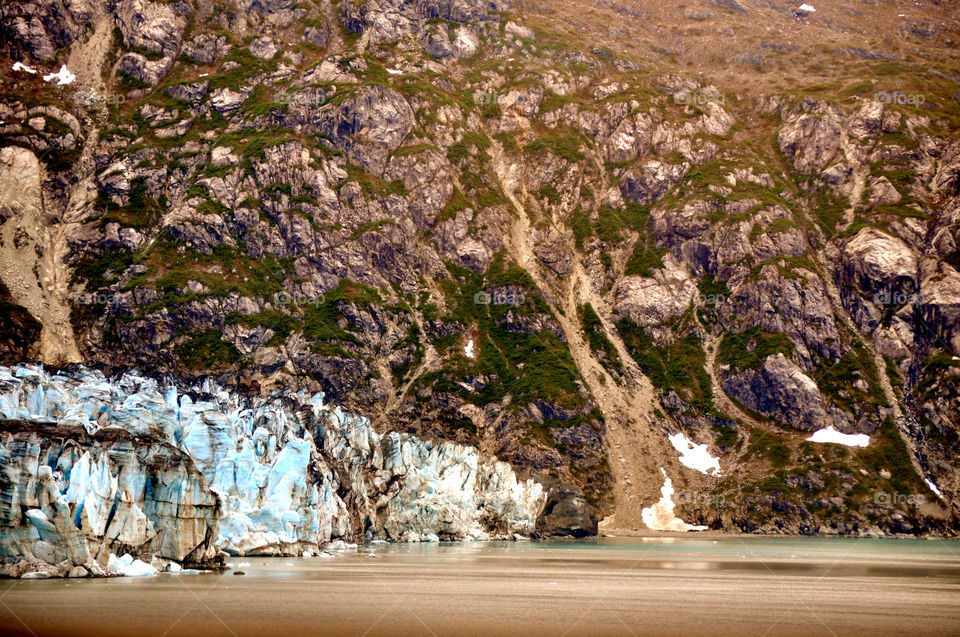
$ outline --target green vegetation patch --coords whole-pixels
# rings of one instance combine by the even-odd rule
[[[264,310],[256,314],[243,314],[236,312],[230,313],[226,319],[226,324],[239,324],[251,328],[261,326],[271,330],[275,333],[265,345],[269,346],[278,346],[284,343],[289,336],[298,326],[298,321],[292,316],[278,310]]]
[[[887,400],[879,381],[879,373],[872,355],[863,342],[858,339],[852,343],[851,350],[836,361],[828,361],[819,363],[813,375],[822,393],[835,399],[840,405],[853,413],[859,414],[868,406],[888,406]],[[867,383],[867,390],[862,390],[854,385],[859,379]]]
[[[578,131],[565,127],[558,127],[541,134],[533,141],[523,147],[524,154],[532,155],[542,152],[550,152],[562,158],[571,163],[575,163],[584,159],[586,155],[579,149],[583,143],[582,134]]]
[[[106,209],[98,224],[103,228],[109,223],[117,223],[121,226],[142,229],[149,227],[163,215],[166,209],[166,197],[162,194],[159,201],[150,197],[145,177],[138,177],[133,180],[128,198],[128,205],[120,207],[105,197],[98,198],[97,207]]]
[[[587,304],[580,307],[581,324],[591,349],[597,356],[601,363],[610,371],[622,374],[623,370],[622,361],[613,344],[605,333],[602,322],[592,305]]]
[[[433,385],[435,391],[454,393],[480,406],[511,396],[515,404],[523,405],[537,399],[550,401],[569,409],[581,407],[585,402],[581,392],[579,372],[566,343],[550,330],[519,327],[516,322],[545,315],[552,318],[552,314],[540,295],[529,273],[512,261],[507,261],[504,251],[499,251],[483,276],[452,264],[446,264],[453,277],[438,281],[446,296],[450,310],[442,320],[446,323],[470,327],[474,336],[476,359],[454,355],[442,370],[424,376],[423,382]],[[467,392],[456,380],[470,376],[485,376],[490,380],[476,392]],[[450,338],[433,339],[439,350],[448,349],[463,336],[454,332]],[[477,302],[495,291],[507,297],[506,302]]]
[[[175,346],[174,352],[188,369],[195,371],[228,369],[240,360],[240,355],[234,345],[224,340],[219,332],[215,330],[208,330],[194,336],[184,343]]]
[[[776,467],[782,467],[790,460],[791,454],[790,448],[777,436],[771,432],[756,427],[751,432],[746,453],[748,457],[766,460]]]
[[[891,489],[898,493],[923,493],[935,498],[916,471],[910,459],[910,454],[893,418],[888,416],[881,424],[880,428],[871,437],[870,446],[854,451],[865,465],[877,473],[882,469],[889,471],[891,475],[889,481]]]
[[[705,369],[706,356],[698,335],[692,332],[662,347],[657,346],[643,328],[628,318],[623,318],[617,322],[616,327],[628,351],[653,384],[665,392],[674,391],[695,408],[707,413],[712,413],[714,409],[712,387],[712,382]]]
[[[783,334],[767,333],[755,327],[745,332],[725,334],[718,347],[717,354],[717,362],[727,365],[735,369],[760,369],[767,357],[778,353],[782,353],[789,358],[793,352],[793,345],[789,338]]]

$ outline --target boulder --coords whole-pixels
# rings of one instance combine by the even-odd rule
[[[380,86],[364,86],[338,104],[337,108],[323,111],[316,118],[316,127],[329,138],[335,147],[343,151],[351,162],[359,165],[378,176],[383,175],[389,155],[398,148],[414,126],[414,114],[412,108],[396,90]]]
[[[651,160],[638,167],[632,167],[626,171],[620,181],[620,189],[623,197],[640,204],[647,204],[655,201],[665,194],[685,176],[690,168],[690,164],[686,162],[679,164],[671,164],[657,160]]]
[[[282,50],[282,44],[267,36],[262,36],[250,42],[249,49],[251,54],[260,59],[269,60],[275,57],[278,52]]]
[[[772,417],[779,422],[801,430],[818,430],[834,422],[828,415],[828,409],[815,381],[808,376],[792,361],[779,353],[766,358],[759,370],[738,370],[723,378],[722,383],[723,390],[742,404],[755,411]]]
[[[633,275],[622,278],[617,286],[615,299],[615,309],[618,316],[629,318],[639,325],[647,326],[658,325],[670,319],[679,317],[688,309],[698,291],[696,283],[679,263],[670,256],[666,256],[664,268],[656,270],[653,277],[644,277]]]
[[[216,90],[211,93],[210,106],[214,111],[221,113],[230,113],[239,110],[249,96],[249,92],[238,92],[228,88],[222,88]]]
[[[198,82],[170,86],[165,89],[165,93],[172,98],[176,100],[187,101],[197,106],[201,102],[206,94],[209,87],[209,81],[206,80]]]
[[[128,48],[139,48],[164,54],[165,56],[174,57],[179,53],[182,43],[183,32],[186,26],[186,19],[177,13],[172,5],[159,3],[148,0],[121,0],[116,12],[119,27]]]
[[[439,59],[445,59],[454,56],[454,51],[446,27],[442,25],[432,25],[425,30],[421,38],[421,43],[424,50],[427,54]]]
[[[149,60],[144,56],[138,53],[126,53],[120,61],[119,68],[126,74],[152,86],[157,86],[169,72],[175,60],[171,57],[165,57],[159,60]]]
[[[329,39],[329,34],[327,30],[328,29],[315,27],[311,26],[306,28],[304,32],[304,40],[309,43],[319,47],[325,47]]]
[[[536,531],[539,536],[566,536],[583,537],[596,535],[598,530],[598,521],[591,514],[591,509],[583,493],[578,490],[561,489],[552,491],[545,507],[543,514],[538,522]]]
[[[847,244],[844,250],[845,271],[849,281],[863,291],[869,293],[885,291],[890,294],[912,294],[916,289],[919,272],[918,259],[913,250],[902,240],[874,227],[866,227],[859,231]]]

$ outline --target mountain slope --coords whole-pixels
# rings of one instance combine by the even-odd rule
[[[950,532],[957,514],[960,317],[960,146],[955,12],[938,3],[824,4],[805,18],[772,3],[712,2],[667,9],[651,2],[505,4],[462,0],[435,1],[167,3],[127,0],[101,3],[15,2],[0,10],[4,49],[0,179],[5,183],[1,280],[41,326],[39,342],[21,349],[51,364],[74,362],[217,379],[255,394],[288,387],[317,390],[385,428],[475,445],[544,482],[551,490],[541,533],[564,533],[625,532],[643,529],[642,509],[655,503],[666,472],[677,488],[677,514],[687,522],[731,530],[855,534]],[[667,435],[678,433],[711,449],[723,475],[705,475],[682,464]],[[806,442],[812,432],[825,427],[872,436],[866,449]],[[64,62],[79,79],[63,87],[42,80]],[[25,183],[14,162],[38,161],[37,177]],[[11,69],[17,60],[42,69],[37,75]]]

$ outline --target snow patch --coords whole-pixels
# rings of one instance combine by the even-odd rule
[[[68,70],[67,65],[63,65],[58,73],[44,75],[44,81],[49,82],[56,81],[58,85],[67,85],[72,83],[76,80],[76,76]]]
[[[650,507],[642,509],[641,516],[645,525],[652,530],[665,531],[699,531],[706,530],[706,526],[688,524],[674,514],[675,505],[671,499],[674,492],[671,479],[667,475],[665,471],[661,466],[660,470],[665,480],[664,485],[660,488],[661,496],[659,501]]]
[[[932,492],[936,494],[937,496],[941,498],[943,497],[941,492],[936,486],[933,482],[928,479],[924,478],[925,482]]]
[[[31,74],[35,74],[37,73],[36,69],[27,66],[20,62],[16,62],[12,68],[14,72],[23,71]]]
[[[804,13],[813,13],[816,11],[814,7],[808,4],[804,3],[797,10],[797,12]]]
[[[398,75],[402,74],[402,70],[387,68],[387,72],[392,75]]]
[[[471,338],[464,349],[464,353],[468,358],[475,359],[474,346],[474,342]]]
[[[674,435],[670,435],[669,439],[674,449],[681,454],[679,460],[683,465],[700,472],[704,474],[720,475],[719,458],[710,455],[706,444],[699,445],[687,439],[683,433],[679,433]]]
[[[824,429],[819,430],[805,440],[820,443],[828,443],[839,444],[854,447],[867,447],[871,438],[865,434],[845,434],[838,431],[830,425]]]

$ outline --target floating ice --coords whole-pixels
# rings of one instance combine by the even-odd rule
[[[679,460],[683,465],[705,474],[720,475],[720,470],[719,459],[710,455],[706,444],[699,445],[687,439],[683,433],[679,433],[674,435],[670,435],[669,439],[675,450],[681,454]]]
[[[49,82],[56,81],[58,85],[67,85],[72,83],[76,80],[76,76],[68,70],[66,65],[63,64],[59,72],[52,74],[44,75],[44,81]]]
[[[674,514],[675,505],[671,499],[674,492],[671,479],[667,475],[664,469],[660,468],[665,481],[660,490],[661,494],[660,500],[650,507],[643,508],[641,512],[642,520],[646,526],[652,530],[665,531],[697,531],[706,530],[706,526],[692,525],[688,524]]]
[[[845,434],[838,431],[831,426],[829,426],[816,432],[806,440],[811,442],[840,444],[840,445],[860,447],[867,447],[871,438],[865,434]]]
[[[153,576],[158,574],[158,570],[152,566],[138,559],[133,558],[130,554],[126,554],[118,559],[114,554],[110,554],[108,561],[108,572],[114,573],[122,576],[133,577],[146,577]]]
[[[36,69],[27,66],[20,62],[16,62],[12,68],[14,72],[23,71],[31,74],[35,74],[37,73]]]
[[[464,353],[467,357],[472,359],[475,358],[474,347],[474,342],[471,338],[464,349]]]

